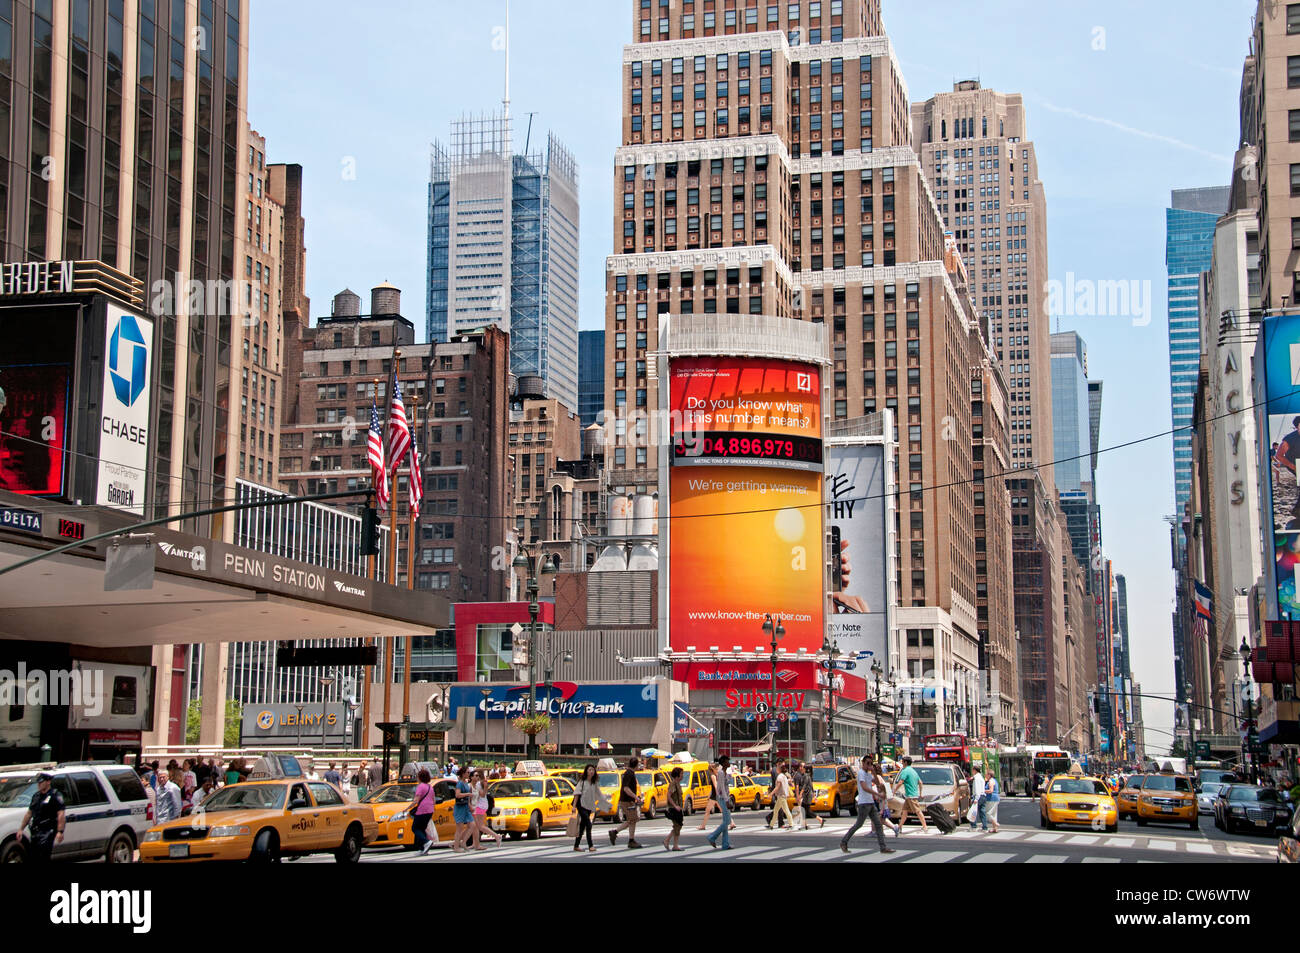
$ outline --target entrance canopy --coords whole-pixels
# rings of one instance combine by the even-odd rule
[[[79,644],[107,648],[183,643],[431,635],[448,624],[449,606],[443,597],[377,583],[368,579],[184,534],[154,529],[149,545],[153,547],[155,567],[151,589],[104,592],[105,565],[102,542],[91,552],[79,550],[49,557],[0,577],[0,638]],[[37,539],[27,540],[12,534],[0,534],[0,568],[19,562],[52,545]]]

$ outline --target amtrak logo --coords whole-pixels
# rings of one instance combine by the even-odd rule
[[[148,346],[134,316],[124,314],[120,318],[110,337],[108,350],[109,374],[116,397],[125,407],[131,407],[144,391],[147,379]]]

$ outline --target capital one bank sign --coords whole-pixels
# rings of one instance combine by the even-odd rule
[[[143,515],[145,489],[147,484],[151,389],[150,385],[153,341],[153,322],[110,303],[107,308],[106,345],[101,403],[99,466],[96,503]]]

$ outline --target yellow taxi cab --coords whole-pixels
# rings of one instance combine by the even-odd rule
[[[415,846],[412,824],[413,820],[408,811],[414,799],[417,781],[406,779],[385,784],[367,793],[361,802],[372,807],[379,834],[369,846],[374,848],[398,845],[411,849]],[[452,815],[454,804],[455,780],[444,779],[433,782],[435,805],[434,816],[430,823],[430,830],[436,830],[437,840],[442,843],[455,838],[455,825]]]
[[[770,772],[750,776],[752,781],[761,789],[762,806],[769,809],[773,806],[772,781],[772,776]],[[792,792],[787,800],[789,806],[792,811],[796,802],[796,798]]]
[[[813,812],[828,812],[830,817],[838,817],[843,807],[856,816],[857,784],[854,770],[846,765],[815,764],[810,767],[814,790]]]
[[[731,803],[730,808],[733,811],[748,806],[757,812],[763,808],[765,792],[750,777],[743,775],[735,775],[729,778]]]
[[[546,773],[549,776],[565,778],[576,786],[580,780],[584,772],[585,768],[557,768],[555,769],[548,769]]]
[[[1138,812],[1138,805],[1142,784],[1146,775],[1138,773],[1131,775],[1120,789],[1116,798],[1120,818],[1136,817]]]
[[[1199,829],[1199,818],[1198,805],[1194,790],[1195,786],[1191,778],[1183,775],[1161,774],[1146,774],[1137,804],[1136,818],[1138,826],[1145,826],[1151,822],[1164,823],[1186,823],[1191,830]]]
[[[142,839],[139,849],[141,862],[182,862],[224,860],[275,863],[283,856],[300,856],[315,853],[333,853],[339,863],[355,863],[365,846],[375,841],[378,830],[371,805],[349,803],[328,782],[297,778],[267,780],[252,780],[225,786],[208,797],[194,813],[151,828]]]
[[[599,806],[595,815],[597,819],[617,820],[619,813],[618,807],[623,769],[617,769],[606,767],[598,768],[597,783],[603,797],[602,802],[605,806],[602,810]]]
[[[1040,798],[1040,826],[1054,830],[1058,824],[1083,825],[1112,832],[1118,830],[1118,808],[1105,782],[1098,778],[1080,775],[1061,774],[1056,776],[1049,782]]]
[[[676,767],[682,767],[681,786],[686,815],[692,814],[698,810],[707,810],[708,802],[713,792],[712,778],[709,763],[700,761],[685,763],[672,763],[666,766],[669,772]]]
[[[646,818],[654,818],[657,812],[664,810],[667,804],[668,782],[667,774],[662,770],[640,770],[636,772],[642,807],[642,815]]]
[[[506,833],[512,839],[517,840],[526,834],[530,840],[539,838],[543,830],[564,829],[573,811],[574,786],[567,778],[542,775],[497,780],[490,783],[488,790],[494,800],[495,813],[487,819],[492,830]]]

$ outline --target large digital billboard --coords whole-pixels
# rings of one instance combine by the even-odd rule
[[[670,419],[672,424],[674,465],[742,465],[760,463],[765,466],[820,470],[822,459],[819,368],[814,365],[769,359],[699,357],[673,359],[670,371]]]
[[[1297,464],[1300,460],[1300,315],[1285,315],[1263,321],[1264,393],[1256,412],[1265,435],[1260,454],[1267,457],[1260,472],[1268,475],[1263,481],[1272,522],[1275,586],[1278,618],[1300,618],[1300,598],[1297,593],[1296,569],[1300,564],[1300,489],[1297,485]]]
[[[823,554],[821,376],[816,364],[767,358],[690,356],[673,358],[669,366],[669,416],[673,449],[670,472],[669,623],[672,650],[682,652],[690,646],[752,649],[771,640],[761,629],[766,616],[780,617],[786,633],[780,644],[787,653],[819,651],[823,641],[825,559]]]
[[[883,444],[833,444],[828,445],[825,490],[827,520],[833,540],[837,541],[844,569],[839,588],[832,591],[832,614],[828,622],[828,631],[844,655],[868,656],[888,668],[888,614],[887,585],[891,559],[887,529],[886,453]]]
[[[0,489],[31,496],[60,496],[64,490],[68,416],[74,350],[76,342],[75,308],[15,308],[0,310],[0,394]]]
[[[766,615],[781,616],[787,634],[780,644],[790,654],[803,647],[809,654],[820,650],[823,639],[823,536],[820,473],[751,467],[711,466],[674,467],[671,473],[670,621],[673,650],[681,652],[691,645],[704,649],[713,644],[729,651],[738,644],[747,652],[769,639],[760,629]]]

